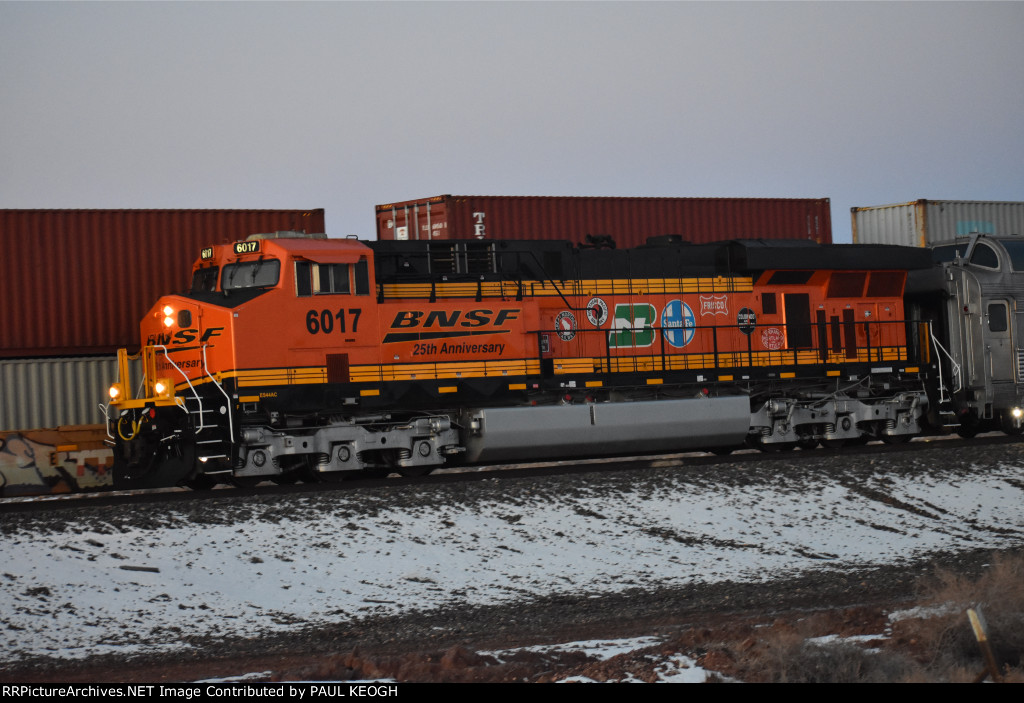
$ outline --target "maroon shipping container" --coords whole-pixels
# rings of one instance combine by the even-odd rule
[[[186,290],[193,264],[203,246],[243,239],[250,234],[286,230],[324,231],[324,210],[32,210],[0,209],[0,279],[3,293],[0,302],[0,358],[113,353],[120,347],[138,348],[138,322],[159,295]]]
[[[505,196],[444,196],[379,205],[376,209],[378,240],[409,239],[561,239],[582,243],[588,235],[610,235],[619,248],[643,245],[648,238],[661,235],[678,235],[695,244],[739,238],[810,239],[820,243],[831,243],[830,199],[729,198],[556,197]]]

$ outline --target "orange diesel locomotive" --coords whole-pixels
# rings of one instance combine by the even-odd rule
[[[634,249],[577,248],[565,242],[513,241],[368,242],[280,232],[202,250],[187,293],[162,297],[141,322],[141,377],[134,379],[126,350],[120,351],[120,379],[112,387],[107,423],[115,445],[115,484],[153,486],[327,479],[370,474],[421,474],[447,464],[735,447],[750,442],[767,449],[872,438],[900,440],[916,433],[928,402],[917,330],[904,321],[903,293],[908,270],[930,266],[927,250],[754,240],[695,246],[664,238]]]

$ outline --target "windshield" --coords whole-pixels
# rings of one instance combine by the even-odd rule
[[[224,266],[221,282],[221,288],[225,291],[246,288],[275,286],[278,282],[280,274],[280,262],[276,259],[261,259],[231,264]]]
[[[205,292],[212,292],[216,290],[219,269],[216,266],[199,269],[194,272],[189,292],[193,294]]]

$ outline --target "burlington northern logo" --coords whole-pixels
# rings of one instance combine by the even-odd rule
[[[521,309],[503,309],[495,311],[490,309],[475,309],[467,311],[457,310],[434,310],[427,313],[420,311],[399,311],[390,326],[391,331],[385,336],[383,343],[390,343],[482,335],[505,334],[511,330],[505,329],[492,329],[518,319]],[[475,329],[485,327],[489,329]]]

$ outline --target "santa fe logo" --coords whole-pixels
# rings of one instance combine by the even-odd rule
[[[636,304],[620,303],[615,306],[613,323],[609,336],[609,348],[647,347],[652,345],[656,334],[652,324],[657,318],[657,311],[651,304]]]
[[[673,346],[678,348],[685,347],[693,340],[695,332],[695,316],[689,305],[677,299],[669,302],[664,309],[661,316],[661,324],[665,339]]]

